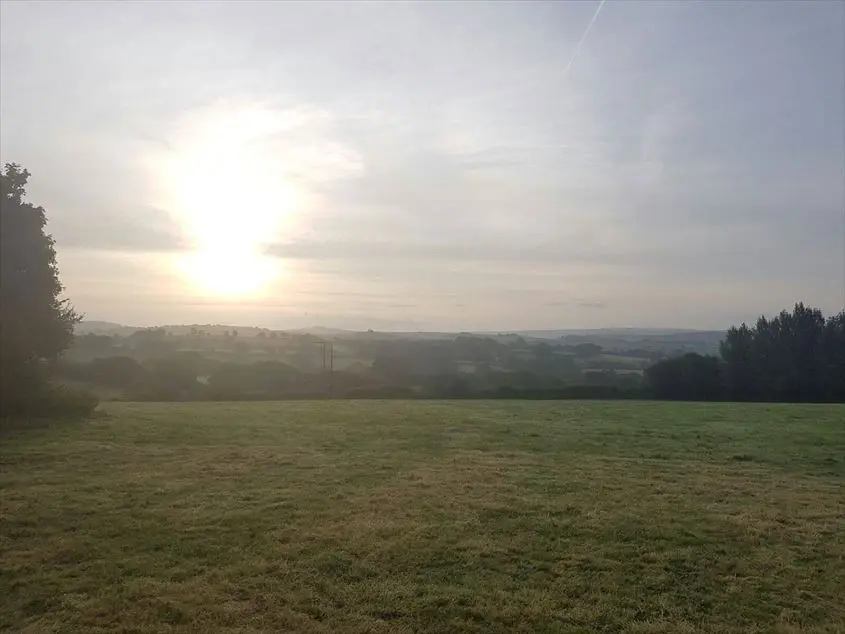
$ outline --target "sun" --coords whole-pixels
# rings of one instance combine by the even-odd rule
[[[290,125],[290,121],[279,113],[253,106],[239,107],[218,107],[191,117],[169,157],[165,171],[168,194],[168,207],[172,209],[190,242],[191,252],[179,259],[176,269],[195,293],[225,298],[261,295],[280,274],[280,262],[261,253],[264,245],[275,240],[285,225],[289,224],[298,205],[297,191],[286,182],[285,169],[268,140]]]
[[[180,271],[196,290],[203,294],[221,297],[238,298],[255,296],[268,287],[279,276],[278,263],[272,258],[251,252],[234,253],[230,252],[221,257],[221,253],[209,252],[194,252],[180,259],[178,263]]]

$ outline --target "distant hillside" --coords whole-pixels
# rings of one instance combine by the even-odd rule
[[[113,335],[128,336],[142,328],[139,327],[128,326],[112,322],[84,320],[75,326],[74,331],[77,335],[93,334],[115,336]]]
[[[641,337],[670,336],[693,334],[710,334],[717,331],[702,331],[691,329],[654,328],[599,328],[597,329],[567,329],[514,331],[510,334],[533,338],[556,339],[574,336],[624,337],[622,338]]]
[[[251,326],[236,326],[221,324],[191,324],[187,325],[168,325],[160,326],[173,335],[185,335],[190,334],[192,330],[201,331],[209,335],[216,336],[221,336],[228,332],[236,331],[239,336],[254,336],[262,331],[266,331],[269,329]]]
[[[218,324],[191,324],[189,325],[164,325],[155,327],[161,328],[174,335],[188,335],[193,329],[200,330],[211,335],[219,336],[236,329],[239,335],[248,336],[253,336],[260,332],[269,329],[248,326],[244,327]],[[128,326],[111,322],[85,320],[75,326],[75,334],[80,335],[91,334],[128,336],[137,331],[146,328],[135,326]]]
[[[601,346],[606,349],[614,349],[622,351],[638,349],[649,350],[660,350],[668,352],[682,351],[696,352],[704,354],[716,354],[725,335],[725,331],[690,331],[662,332],[656,331],[650,334],[640,331],[635,334],[631,334],[620,331],[594,331],[581,334],[572,334],[563,336],[558,339],[568,345],[576,345],[582,343],[593,343]]]
[[[656,350],[668,352],[689,351],[715,354],[725,331],[704,331],[677,329],[651,329],[629,328],[538,330],[486,332],[401,332],[357,331],[320,327],[276,331],[301,335],[308,334],[323,338],[355,340],[397,340],[404,339],[427,340],[451,339],[460,334],[487,337],[503,342],[511,341],[519,337],[529,340],[546,339],[569,345],[592,343],[610,350]],[[250,326],[237,326],[218,324],[162,325],[172,335],[187,335],[196,330],[214,336],[221,336],[236,330],[241,337],[251,337],[269,329]],[[94,334],[127,336],[143,328],[102,321],[84,321],[76,326],[76,334]]]

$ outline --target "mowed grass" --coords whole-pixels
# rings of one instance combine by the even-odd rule
[[[93,421],[6,433],[2,438],[0,553],[0,629],[17,632],[844,632],[845,624],[845,406],[541,402],[383,402],[349,401],[228,404],[108,404]]]

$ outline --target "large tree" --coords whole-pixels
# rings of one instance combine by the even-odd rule
[[[772,319],[761,316],[752,328],[745,324],[729,329],[720,349],[723,362],[728,397],[738,400],[814,401],[845,401],[845,311],[825,319],[820,310],[796,303],[791,313],[784,310]]]
[[[26,405],[37,398],[44,381],[43,369],[46,361],[54,359],[70,344],[73,336],[73,326],[80,319],[68,302],[60,297],[63,289],[57,268],[53,238],[45,232],[46,214],[44,209],[25,201],[29,172],[16,164],[6,164],[0,179],[0,415],[26,413]]]

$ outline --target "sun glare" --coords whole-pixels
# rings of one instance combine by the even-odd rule
[[[179,261],[179,271],[196,292],[222,297],[254,296],[266,289],[280,273],[278,261],[261,253],[262,245],[275,240],[292,218],[298,204],[297,192],[285,182],[284,166],[271,146],[272,137],[290,127],[292,123],[289,116],[258,107],[216,108],[191,118],[168,162],[166,173],[169,207],[174,210],[191,242],[192,252]]]
[[[250,252],[234,253],[229,252],[222,257],[214,252],[195,252],[178,261],[181,272],[199,292],[212,295],[235,298],[255,295],[268,286],[278,276],[277,263],[271,258]]]

